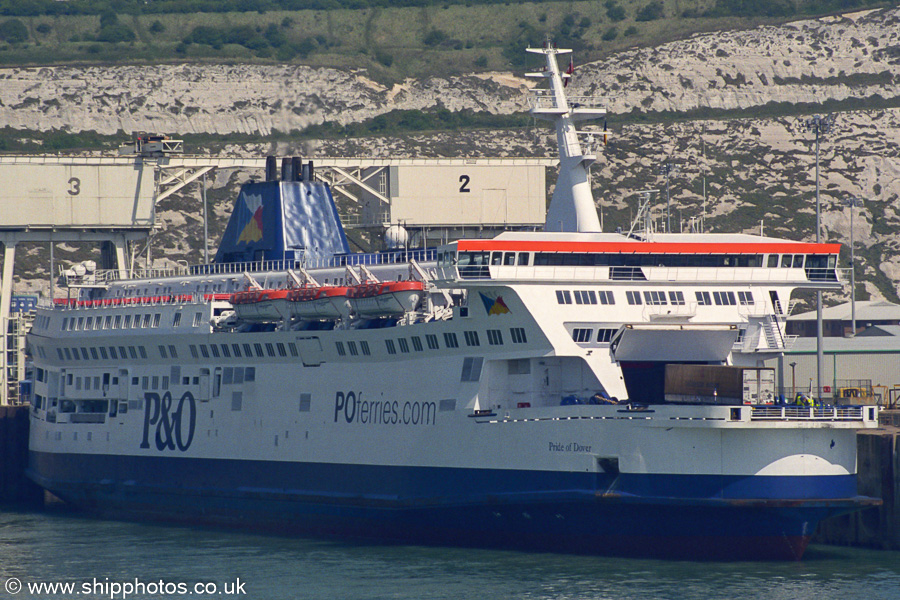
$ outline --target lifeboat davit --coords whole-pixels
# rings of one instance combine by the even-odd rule
[[[264,289],[241,291],[233,294],[229,298],[238,318],[249,321],[268,322],[281,320],[285,311],[284,306],[289,290]]]
[[[331,320],[346,317],[350,311],[350,304],[347,296],[349,288],[342,286],[312,286],[292,289],[288,291],[286,305],[289,318],[305,320]]]
[[[388,282],[365,283],[349,288],[348,293],[351,307],[358,316],[371,318],[376,317],[397,317],[414,310],[424,296],[424,283],[417,281],[386,281]]]

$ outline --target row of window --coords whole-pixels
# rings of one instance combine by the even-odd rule
[[[767,255],[766,266],[771,268],[779,267],[823,269],[836,267],[836,258],[832,255],[777,254],[628,254],[594,253],[538,252],[533,254],[526,252],[478,251],[458,252],[457,263],[461,272],[473,271],[473,267],[490,266],[561,266],[660,267],[763,267],[763,257]],[[452,251],[439,255],[439,262],[443,265],[450,265],[454,258]]]
[[[595,340],[598,343],[609,343],[617,330],[616,328],[601,328],[597,329],[596,338],[594,338],[594,330],[591,328],[574,328],[572,332],[572,337],[575,342],[580,343],[589,343]]]
[[[57,354],[60,361],[64,361],[114,360],[127,360],[148,359],[147,349],[143,346],[100,346],[98,347],[67,347],[57,348]],[[174,352],[174,346],[172,348]]]
[[[587,304],[594,305],[598,304],[605,305],[614,305],[615,301],[614,296],[612,291],[575,290],[571,292],[568,290],[557,290],[556,293],[557,300],[559,304],[572,304],[574,296],[574,303],[580,305]]]
[[[140,329],[159,328],[161,324],[161,313],[153,313],[133,314],[124,314],[69,317],[63,317],[62,331],[82,331],[118,329]],[[172,327],[179,327],[181,324],[182,312],[173,313]],[[193,327],[199,327],[202,321],[202,312],[194,313]]]
[[[197,345],[191,344],[189,347],[192,357],[196,359],[201,358],[230,358],[255,357],[259,358],[268,357],[287,357],[289,353],[291,357],[298,357],[299,353],[296,344],[292,342],[258,343],[204,344]],[[165,347],[160,346],[161,352]]]
[[[651,290],[649,291],[626,291],[626,298],[629,305],[639,305],[643,304],[652,305],[686,305],[683,291],[665,291]],[[615,305],[615,298],[612,291],[576,290],[571,292],[567,290],[556,290],[556,296],[558,304],[573,304],[573,297],[575,304],[608,305]],[[751,291],[739,291],[736,297],[734,292],[703,292],[697,291],[695,295],[698,305],[733,305],[737,304],[746,305],[754,305],[754,300]]]
[[[192,358],[273,358],[299,357],[298,346],[293,342],[261,342],[245,343],[199,344],[190,344],[189,348]],[[99,346],[97,347],[71,347],[56,348],[59,361],[148,359],[148,352],[144,346]],[[424,346],[421,335],[408,338],[391,339],[384,340],[388,354],[396,354],[398,345],[401,353],[410,353],[410,342],[414,351],[422,352],[427,344],[428,350],[436,350],[440,348],[439,339],[436,334],[425,334]],[[368,341],[336,341],[336,352],[341,356],[372,355]],[[174,345],[161,345],[156,346],[162,359],[179,359],[178,352]],[[493,346],[504,345],[502,330],[487,330],[488,344]],[[528,342],[524,328],[510,328],[510,335],[513,343],[520,344]],[[445,348],[451,349],[460,347],[456,332],[447,332],[443,334]],[[464,331],[464,338],[467,346],[480,346],[480,339],[477,331]]]
[[[704,306],[713,305],[727,306],[736,305],[748,306],[756,304],[751,291],[744,291],[735,292],[727,291],[719,291],[713,292],[695,291],[696,304]],[[629,305],[686,305],[684,293],[680,291],[646,291],[642,292],[634,291],[626,291],[626,300]]]
[[[413,351],[420,352],[424,350],[423,339],[419,336],[411,336],[408,341],[406,338],[386,339],[385,344],[388,354],[397,354],[398,348],[401,353],[409,353],[411,342]],[[488,344],[492,346],[504,345],[503,331],[497,329],[488,329],[486,333]],[[510,336],[513,344],[527,343],[527,336],[523,327],[510,328]],[[480,337],[477,331],[463,331],[466,347],[476,347],[481,345]],[[459,347],[459,341],[456,332],[447,332],[443,333],[444,348],[453,349]],[[440,348],[439,339],[436,334],[425,334],[425,344],[429,350],[436,350]],[[343,356],[344,350],[342,342],[337,342],[338,353]],[[364,353],[368,355],[368,345]]]

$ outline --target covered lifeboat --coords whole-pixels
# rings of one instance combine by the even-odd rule
[[[348,293],[352,310],[360,317],[368,318],[389,317],[398,317],[415,310],[425,294],[424,283],[419,281],[387,281],[385,282],[367,282],[349,288]]]
[[[292,319],[311,320],[331,320],[346,317],[350,311],[350,305],[348,297],[348,287],[342,286],[309,286],[288,290],[286,307],[288,312],[288,316]]]
[[[237,292],[231,295],[229,300],[233,307],[238,318],[248,321],[267,322],[282,320],[289,290],[271,289],[252,289],[245,291]]]

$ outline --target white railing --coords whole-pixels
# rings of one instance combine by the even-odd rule
[[[751,406],[751,420],[813,420],[836,421],[850,421],[863,420],[863,406],[826,406],[818,407],[796,406],[786,405],[788,406]]]

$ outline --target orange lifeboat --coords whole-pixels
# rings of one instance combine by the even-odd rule
[[[283,306],[287,301],[288,290],[264,289],[259,289],[233,293],[227,298],[234,308],[238,318],[249,321],[266,322],[278,321],[283,318]]]
[[[332,320],[347,316],[349,312],[349,302],[347,297],[349,288],[342,286],[310,286],[289,290],[287,297],[287,305],[289,314],[291,318],[306,320]]]
[[[364,283],[350,288],[348,293],[352,310],[359,316],[368,318],[387,317],[398,317],[415,309],[425,294],[423,283],[418,281],[387,281],[374,283]]]

